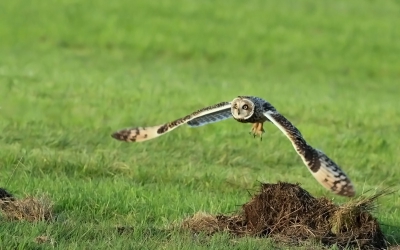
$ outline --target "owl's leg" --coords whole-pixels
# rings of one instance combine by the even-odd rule
[[[252,134],[254,138],[257,136],[259,136],[261,141],[262,139],[262,134],[265,132],[263,128],[263,123],[253,123],[252,128],[250,132],[250,134]]]

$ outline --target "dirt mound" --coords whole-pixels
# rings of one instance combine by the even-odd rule
[[[4,188],[0,188],[0,200],[14,200],[14,198],[12,194],[10,193],[5,189]]]
[[[12,220],[24,220],[32,222],[37,221],[45,221],[49,220],[53,218],[52,205],[51,201],[45,196],[37,197],[39,198],[29,196],[23,199],[15,199],[13,196],[1,199],[0,200],[0,214],[7,219]]]
[[[308,240],[316,240],[327,246],[336,245],[341,248],[351,246],[361,249],[387,249],[387,242],[376,219],[369,212],[374,209],[374,200],[384,193],[367,198],[360,198],[339,206],[325,198],[314,198],[297,184],[283,183],[275,184],[262,184],[260,192],[252,197],[250,201],[242,206],[242,210],[237,214],[231,216],[223,215],[216,216],[199,213],[181,223],[184,228],[189,229],[195,232],[204,232],[211,234],[220,231],[227,231],[236,236],[245,236],[270,237],[280,242],[292,244],[299,244]]]

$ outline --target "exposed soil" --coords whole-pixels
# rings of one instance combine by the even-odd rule
[[[197,214],[181,223],[183,228],[196,232],[203,232],[210,234],[221,231],[226,231],[235,236],[271,237],[278,242],[297,245],[310,240],[318,241],[327,246],[336,245],[340,248],[349,247],[354,247],[358,249],[387,249],[387,242],[377,221],[370,212],[374,209],[374,202],[382,193],[369,197],[364,197],[352,200],[342,205],[336,205],[331,200],[324,198],[315,198],[297,184],[283,183],[275,184],[262,184],[261,189],[250,201],[243,205],[241,211],[233,215],[219,215],[215,216],[202,213]]]
[[[14,198],[12,194],[10,193],[5,189],[4,188],[0,188],[0,200],[14,200]]]

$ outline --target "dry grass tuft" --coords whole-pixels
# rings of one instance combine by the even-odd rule
[[[0,199],[0,212],[6,219],[11,220],[23,220],[31,222],[40,221],[47,221],[53,219],[53,204],[47,196],[35,197],[29,196],[23,199]]]
[[[52,238],[48,236],[44,235],[36,237],[34,241],[35,241],[35,243],[39,244],[43,244],[47,243],[53,246],[56,244],[55,240]]]
[[[215,216],[207,214],[208,213],[199,212],[195,214],[190,218],[183,221],[182,226],[185,228],[189,228],[194,232],[198,233],[199,232],[204,232],[210,234],[212,234],[216,232],[221,230],[219,221]]]
[[[211,234],[221,231],[227,231],[236,236],[243,236],[270,237],[280,242],[291,244],[302,244],[307,241],[318,241],[327,246],[336,245],[340,248],[352,246],[361,249],[387,249],[387,242],[376,219],[370,213],[375,207],[376,198],[389,193],[384,192],[368,197],[362,197],[351,201],[341,206],[336,205],[331,201],[325,198],[314,198],[297,184],[283,183],[275,184],[262,184],[260,192],[252,197],[250,201],[242,206],[242,210],[238,214],[231,216],[221,215],[215,216],[203,213],[198,213],[182,222],[182,227],[195,232],[204,232]]]

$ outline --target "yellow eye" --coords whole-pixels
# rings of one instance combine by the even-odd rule
[[[242,109],[247,110],[248,109],[248,105],[246,104],[242,106]]]

